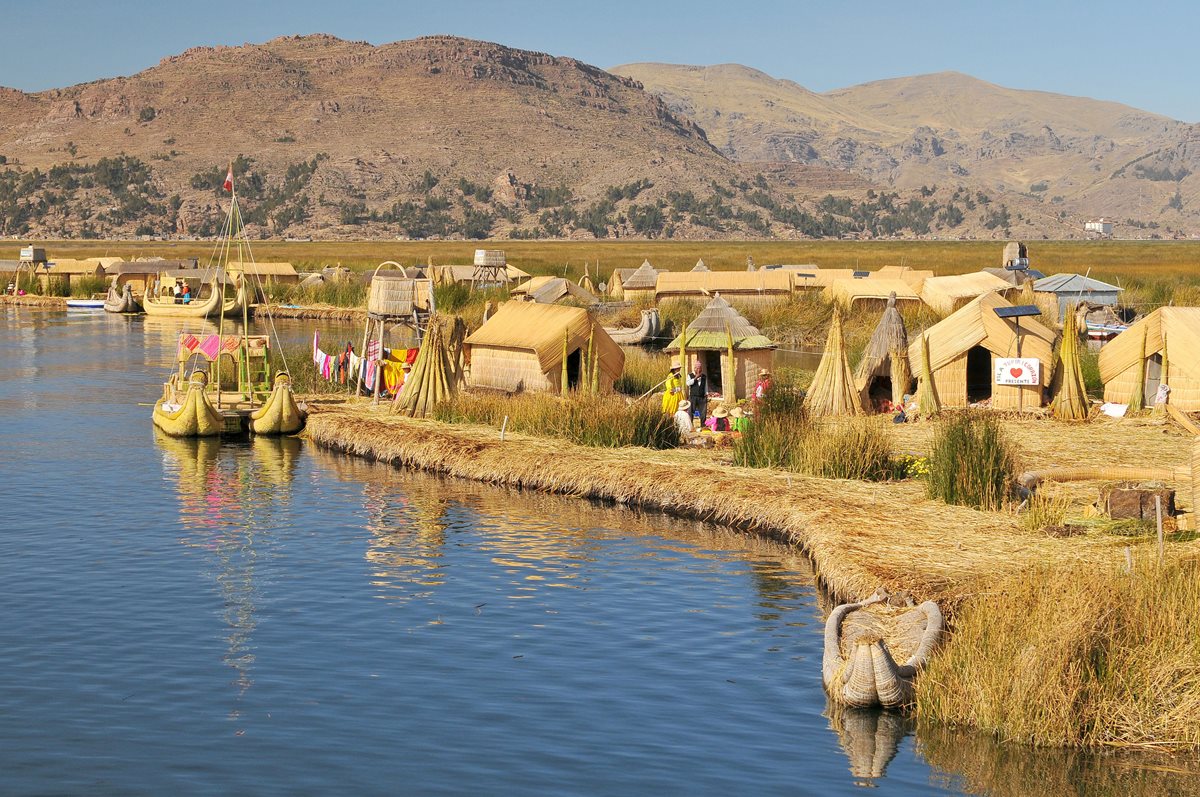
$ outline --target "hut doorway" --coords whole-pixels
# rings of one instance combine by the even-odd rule
[[[1162,357],[1161,353],[1156,353],[1147,358],[1145,372],[1144,394],[1146,404],[1152,404],[1159,388],[1163,381],[1162,366]]]
[[[991,398],[992,393],[992,384],[993,378],[991,352],[982,346],[976,346],[967,351],[967,370],[966,377],[967,399],[969,403],[981,401]]]
[[[704,370],[708,378],[708,388],[710,392],[721,392],[723,384],[721,361],[721,353],[718,351],[701,351],[701,354]]]
[[[566,365],[568,385],[568,390],[574,390],[579,389],[581,378],[582,349],[576,349],[568,355]]]

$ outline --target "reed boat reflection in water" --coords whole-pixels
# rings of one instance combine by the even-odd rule
[[[175,482],[181,523],[185,533],[179,542],[210,555],[213,568],[206,573],[217,586],[223,605],[221,615],[228,631],[222,661],[234,670],[239,699],[253,685],[252,668],[255,660],[252,636],[257,626],[256,609],[259,593],[255,577],[260,557],[270,553],[273,510],[289,503],[301,441],[290,437],[252,437],[245,441],[231,442],[215,438],[174,438],[154,429],[155,442],[163,454],[164,477]],[[232,720],[238,716],[236,705],[229,714]]]

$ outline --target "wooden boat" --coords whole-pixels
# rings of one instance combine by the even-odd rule
[[[279,371],[275,376],[274,386],[270,396],[262,406],[250,414],[250,428],[256,435],[276,435],[293,434],[303,427],[307,414],[296,402],[292,392],[290,375]]]
[[[103,306],[106,311],[112,313],[137,313],[141,311],[141,305],[133,295],[131,286],[127,283],[123,287],[122,291],[118,292],[115,285],[110,286]]]
[[[206,297],[192,299],[189,304],[176,303],[173,296],[158,297],[148,290],[143,299],[143,306],[147,315],[186,318],[201,318],[223,315],[227,317],[237,317],[243,314],[246,304],[245,281],[238,281],[235,297],[225,297],[223,274],[218,274],[215,278],[211,278],[204,283],[210,290]]]
[[[887,590],[880,589],[866,601],[840,605],[832,611],[826,623],[822,669],[823,683],[832,700],[842,705],[861,707],[902,707],[913,703],[913,681],[938,642],[943,630],[942,614],[934,602],[927,601],[913,608],[891,606]]]
[[[621,345],[640,345],[648,343],[658,336],[661,330],[661,322],[659,312],[656,308],[641,310],[641,320],[638,327],[630,328],[614,328],[604,327],[605,331],[613,341]]]
[[[153,424],[171,437],[206,437],[220,434],[224,426],[222,415],[211,405],[206,389],[208,382],[207,373],[197,370],[192,373],[185,391],[181,396],[173,378],[164,388],[164,395],[156,402],[152,414]]]
[[[67,299],[66,302],[68,309],[94,310],[103,309],[105,305],[105,300],[95,299]]]

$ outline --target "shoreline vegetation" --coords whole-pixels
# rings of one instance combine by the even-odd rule
[[[926,481],[917,477],[885,482],[827,478],[771,467],[746,468],[735,463],[736,449],[604,448],[509,430],[501,441],[498,425],[473,423],[462,414],[447,412],[455,423],[407,418],[358,402],[314,405],[305,436],[321,447],[398,466],[524,490],[536,490],[709,521],[798,545],[812,559],[819,581],[837,600],[862,599],[881,586],[916,600],[937,599],[952,619],[951,633],[917,684],[917,721],[975,729],[1004,740],[1042,746],[1176,750],[1200,749],[1200,673],[1200,622],[1194,610],[1200,600],[1200,551],[1193,533],[1171,534],[1162,564],[1156,558],[1153,534],[1109,531],[1102,526],[1068,536],[1023,521],[1010,504],[998,510],[978,510],[929,498]],[[1187,461],[1192,439],[1162,420],[1149,418],[1125,423],[1098,421],[1063,435],[1064,425],[1048,420],[1012,419],[1003,425],[1021,465],[1091,466],[1139,457],[1137,464],[1161,467]],[[856,422],[887,438],[895,453],[930,452],[946,445],[943,421],[923,422],[891,430],[887,417]],[[1078,503],[1095,482],[1048,487],[1056,503]],[[986,423],[970,432],[988,445],[995,440]],[[805,425],[836,429],[838,421],[807,421]]]

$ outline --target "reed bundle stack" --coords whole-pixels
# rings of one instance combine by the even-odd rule
[[[459,371],[456,364],[461,354],[451,351],[450,343],[457,340],[459,347],[465,336],[465,325],[461,318],[455,317],[449,337],[445,332],[442,321],[437,318],[431,318],[417,358],[403,388],[393,403],[393,411],[412,417],[425,417],[431,413],[435,405],[452,397],[458,388]]]
[[[908,341],[904,320],[896,306],[894,293],[889,299],[881,319],[872,336],[855,372],[855,379],[864,407],[868,403],[872,388],[877,380],[885,378],[890,380],[892,404],[900,404],[908,390],[912,377],[908,354]]]
[[[856,415],[863,414],[862,406],[849,363],[843,334],[841,310],[836,308],[834,314],[825,349],[804,402],[805,407],[811,417]]]
[[[1061,420],[1087,420],[1089,413],[1089,406],[1079,352],[1079,341],[1077,315],[1072,307],[1065,316],[1063,333],[1060,345],[1051,408],[1053,416]]]

